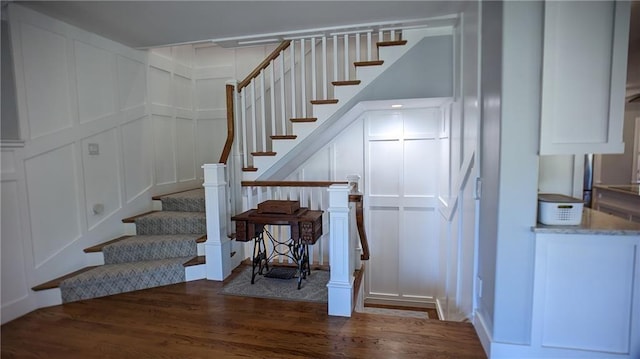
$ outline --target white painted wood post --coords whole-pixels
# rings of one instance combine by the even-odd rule
[[[350,224],[348,194],[349,196],[349,185],[335,185],[329,187],[329,224],[330,230],[329,234],[330,246],[330,280],[327,285],[328,289],[328,314],[334,316],[339,316],[350,317],[353,309],[353,274],[351,270],[352,266],[351,245],[349,238]]]
[[[227,218],[230,214],[227,213],[227,203],[225,173],[225,164],[205,164],[201,167],[204,169],[204,179],[206,214],[207,240],[205,244],[206,268],[206,279],[221,281],[230,275],[232,269],[230,253],[231,253],[231,241],[228,237],[227,224]]]

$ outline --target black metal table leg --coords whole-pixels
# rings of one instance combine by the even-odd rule
[[[263,237],[262,232],[258,236],[254,238],[254,243],[252,263],[252,271],[251,284],[254,284],[256,274],[263,274],[263,262],[268,271],[268,266],[266,254],[266,248]],[[256,267],[258,267],[258,272],[256,272]]]

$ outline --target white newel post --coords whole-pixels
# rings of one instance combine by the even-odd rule
[[[206,267],[206,275],[207,279],[221,281],[225,279],[231,272],[231,241],[228,237],[227,228],[227,206],[225,172],[225,164],[206,164],[201,167],[204,169],[204,179],[206,214],[207,238],[205,245]]]
[[[349,236],[350,227],[349,222],[350,217],[348,197],[350,189],[348,185],[332,185],[329,189],[329,224],[330,230],[329,234],[330,244],[330,280],[327,285],[328,289],[328,314],[334,316],[339,316],[350,317],[353,309],[353,274],[351,271],[351,262],[352,260]]]

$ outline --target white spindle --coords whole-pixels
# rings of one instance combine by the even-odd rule
[[[317,80],[316,57],[316,41],[315,37],[312,37],[311,40],[310,44],[311,48],[311,66],[312,88],[312,99],[317,99]]]
[[[261,123],[262,145],[262,152],[266,152],[267,148],[266,147],[266,135],[267,117],[265,111],[266,111],[265,100],[266,95],[265,80],[265,71],[261,71],[260,75],[260,89],[261,93],[260,104]]]
[[[255,92],[256,94],[255,87],[255,79],[256,78],[252,79],[250,83],[251,87],[251,108],[253,125],[252,132],[252,142],[253,146],[250,152],[251,152],[257,151],[257,127],[256,104],[257,106]]]
[[[349,62],[349,39],[348,34],[345,34],[344,37],[344,80],[348,80],[350,79],[349,72],[349,67],[350,69]]]
[[[333,81],[339,81],[338,74],[338,37],[339,36],[335,35],[333,37],[333,68],[334,72]]]
[[[276,134],[276,117],[275,112],[276,114],[275,101],[275,60],[272,60],[270,66],[270,93],[271,119],[270,117],[271,125],[271,134],[274,135]]]
[[[300,39],[301,47],[301,56],[300,60],[301,70],[301,108],[302,114],[301,112],[303,118],[307,117],[307,112],[306,105],[307,101],[306,92],[306,77],[305,48],[305,39]]]
[[[396,32],[395,30],[391,30],[390,33],[390,41],[395,41]]]
[[[379,30],[378,35],[377,43],[378,42],[380,42],[384,41],[384,35],[382,30]]]
[[[367,56],[366,60],[369,61],[373,60],[372,59],[372,34],[371,32],[367,32]]]
[[[243,154],[244,166],[249,168],[248,159],[248,151],[247,134],[248,132],[246,108],[246,87],[245,90],[240,93],[241,103],[241,122],[242,126],[241,130],[242,134]]]
[[[294,118],[296,117],[296,95],[297,93],[295,83],[295,41],[292,41],[290,47],[290,68],[291,90],[291,117]]]
[[[322,73],[323,95],[323,99],[328,99],[328,89],[327,85],[328,81],[327,70],[327,58],[326,38],[324,35],[322,38]]]
[[[285,61],[284,50],[280,55],[281,59],[280,60],[280,90],[281,112],[282,135],[286,135],[286,114],[285,91]]]
[[[361,56],[360,51],[361,53],[360,44],[360,33],[356,33],[355,36],[355,40],[356,46],[355,44],[356,50],[356,60],[357,62],[361,61]]]
[[[247,206],[246,210],[248,210],[254,208],[253,192],[254,188],[250,186],[251,187],[246,187],[247,189]]]

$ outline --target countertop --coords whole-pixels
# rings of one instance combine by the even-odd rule
[[[582,221],[580,225],[570,226],[545,225],[539,223],[531,229],[537,233],[581,234],[623,235],[640,235],[640,223],[630,221],[588,208],[583,209]]]
[[[640,196],[640,185],[596,185],[593,187],[597,188],[609,190],[626,194],[631,195]]]

